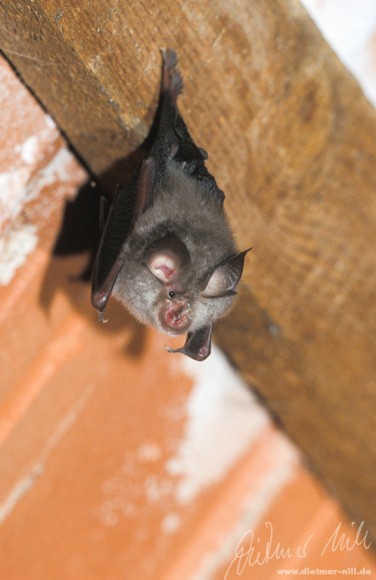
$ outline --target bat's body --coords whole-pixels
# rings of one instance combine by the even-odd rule
[[[169,50],[163,53],[164,65],[158,130],[149,154],[129,184],[119,188],[110,210],[99,248],[94,270],[92,300],[94,306],[102,313],[112,292],[140,321],[172,336],[188,332],[185,346],[177,351],[199,360],[205,359],[210,353],[212,322],[223,316],[233,305],[236,286],[241,276],[246,252],[238,253],[223,210],[224,195],[205,167],[206,153],[195,145],[176,106],[177,97],[183,88],[181,78],[176,69],[177,62],[175,53]]]

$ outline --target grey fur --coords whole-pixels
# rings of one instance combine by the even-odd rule
[[[165,286],[150,272],[145,262],[145,254],[151,244],[171,233],[175,233],[185,245],[190,255],[191,264],[179,282],[191,309],[191,332],[225,315],[233,304],[234,296],[224,296],[213,298],[203,298],[199,293],[204,289],[210,275],[219,263],[236,252],[236,246],[221,204],[216,196],[209,196],[203,184],[185,173],[182,164],[171,160],[167,164],[165,176],[154,195],[153,203],[138,219],[132,233],[126,241],[122,249],[122,260],[124,264],[118,276],[113,293],[130,311],[137,319],[162,331],[158,313],[162,304],[171,301]]]

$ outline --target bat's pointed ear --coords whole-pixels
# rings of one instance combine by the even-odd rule
[[[229,296],[236,294],[235,289],[241,277],[243,270],[245,256],[251,248],[234,255],[222,262],[215,268],[210,277],[205,288],[201,293],[202,296],[208,298],[213,298],[225,296]]]
[[[168,351],[174,353],[180,353],[198,361],[203,361],[210,355],[211,349],[212,324],[200,328],[193,332],[188,332],[186,341],[183,347],[176,349],[168,348]]]
[[[151,273],[160,281],[164,284],[168,285],[179,279],[189,266],[190,262],[190,255],[184,243],[174,233],[152,244],[147,250],[145,256],[146,265]]]

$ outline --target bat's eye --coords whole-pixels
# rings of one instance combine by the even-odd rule
[[[168,294],[171,299],[174,298],[175,294],[175,293],[174,291],[170,291]]]

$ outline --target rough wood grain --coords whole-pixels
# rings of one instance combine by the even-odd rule
[[[313,466],[354,517],[365,521],[376,538],[376,441],[373,435],[376,411],[376,115],[353,79],[326,45],[297,0],[244,1],[190,0],[186,2],[93,0],[80,2],[51,0],[1,1],[0,46],[93,170],[100,173],[137,146],[146,135],[157,101],[160,73],[159,46],[170,46],[178,50],[186,87],[180,106],[197,142],[209,151],[209,165],[227,196],[227,208],[242,247],[255,246],[247,266],[244,290],[234,313],[220,325],[216,337],[251,385],[255,385],[292,438],[301,446]]]

